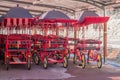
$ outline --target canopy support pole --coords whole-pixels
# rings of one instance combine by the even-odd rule
[[[107,51],[107,23],[104,23],[104,28],[103,37],[104,39],[103,43],[104,41],[103,48],[104,52],[103,50],[104,57],[103,55],[104,59],[104,65],[106,61]],[[103,14],[105,18],[106,13],[105,12],[105,7],[104,6],[103,12],[105,14]]]
[[[74,45],[74,50],[77,42],[77,30],[75,26],[74,31],[74,40],[75,38]]]
[[[104,38],[104,48],[103,46],[104,50],[104,62],[105,64],[107,53],[107,23],[104,23],[104,36],[103,34]]]

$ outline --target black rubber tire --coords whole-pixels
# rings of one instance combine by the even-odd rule
[[[32,58],[28,57],[27,65],[27,69],[30,70],[31,68],[31,59]]]
[[[100,69],[102,66],[102,58],[101,54],[98,54],[97,59],[97,67]]]
[[[75,64],[76,64],[77,58],[76,53],[74,53],[73,62]]]
[[[47,69],[48,65],[48,61],[47,57],[44,57],[43,68],[46,69]]]
[[[9,70],[9,58],[6,58],[6,70]]]
[[[84,69],[86,65],[86,62],[85,55],[80,56],[82,57],[82,62],[81,60],[82,64],[82,69]]]
[[[32,58],[33,58],[34,63],[37,65],[39,65],[40,61],[40,60],[39,56],[35,53],[34,53]]]
[[[63,63],[63,67],[66,68],[68,67],[68,60],[66,56],[65,55]]]

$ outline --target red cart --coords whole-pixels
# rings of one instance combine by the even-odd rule
[[[89,24],[98,24],[99,22],[99,25],[101,24],[100,23],[102,23],[107,22],[109,18],[107,17],[85,17],[83,21],[84,22],[82,22],[79,24],[84,27],[80,27],[82,28],[82,34],[80,35],[83,35],[81,39],[80,38],[78,42],[77,40],[77,44],[75,46],[75,51],[73,61],[73,63],[76,63],[76,61],[79,61],[81,65],[81,61],[82,63],[82,68],[85,68],[86,64],[86,59],[85,55],[87,55],[87,63],[89,63],[91,61],[97,62],[98,69],[99,68],[101,68],[102,64],[102,57],[100,52],[99,54],[100,49],[100,45],[102,42],[101,43],[100,39],[94,39],[90,38],[91,39],[86,39],[85,34],[85,26],[87,30],[87,27],[88,29]],[[99,28],[99,38],[100,38],[100,28],[101,27],[103,26],[100,26],[99,27],[98,30]]]
[[[67,31],[68,29],[66,28],[71,27],[71,26],[73,22],[76,22],[76,20],[70,20],[70,18],[65,14],[59,11],[54,10],[50,11],[41,16],[39,20],[37,22],[36,20],[37,24],[35,27],[36,27],[36,33],[38,29],[39,30],[43,33],[41,34],[39,34],[39,39],[35,38],[34,39],[35,43],[34,44],[34,49],[35,53],[39,54],[38,55],[38,58],[36,57],[37,58],[32,60],[37,61],[37,63],[40,63],[36,60],[40,60],[43,64],[43,67],[46,69],[48,65],[48,63],[63,63],[63,66],[66,68],[68,65],[68,61],[67,57],[68,51],[68,35],[65,35],[69,33],[65,33],[64,35],[64,31],[68,32]],[[60,33],[61,30],[62,36]]]
[[[86,59],[85,54],[87,57],[87,63],[89,63],[91,61],[97,62],[98,69],[99,68],[101,68],[102,64],[102,57],[100,53],[99,54],[100,48],[100,44],[103,43],[99,40],[89,39],[85,39],[87,40],[82,40],[78,41],[76,48],[76,53],[74,55],[74,59],[73,57],[74,64],[78,58],[80,62],[81,60],[82,64],[82,68],[85,68],[86,63]]]
[[[4,57],[5,55],[4,59],[5,65],[6,63],[6,67],[7,71],[9,69],[9,65],[12,64],[26,64],[28,69],[30,70],[31,68],[31,38],[29,34],[31,25],[32,19],[26,18],[5,18],[4,20],[4,24],[6,31],[7,34],[4,34],[4,42],[3,42],[5,46],[4,48],[5,52]]]

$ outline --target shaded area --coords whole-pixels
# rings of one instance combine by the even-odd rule
[[[42,64],[38,65],[38,66],[33,64],[32,67],[33,68],[29,71],[25,69],[25,65],[12,65],[9,71],[7,71],[4,69],[5,65],[1,66],[0,67],[0,78],[1,76],[0,80],[9,80],[7,79],[12,80],[120,80],[117,78],[120,78],[120,68],[117,68],[108,64],[104,64],[102,68],[103,69],[98,69],[96,65],[91,64],[87,65],[85,69],[81,69],[81,67],[79,66],[74,65],[72,62],[72,61],[69,60],[69,65],[67,69],[63,68],[63,65],[61,64],[55,64],[57,65],[50,64],[47,70],[43,69]]]
[[[69,73],[74,76],[77,76],[75,77],[74,77],[66,79],[64,80],[115,80],[117,79],[112,79],[109,77],[120,77],[120,68],[118,69],[115,68],[117,67],[112,67],[112,66],[108,64],[104,64],[102,68],[100,69],[99,70],[95,64],[93,67],[93,64],[88,64],[90,65],[87,65],[85,69],[81,69],[78,65],[77,67],[73,65],[71,65],[71,68],[70,66],[67,72],[68,73]],[[72,64],[71,61],[70,64]],[[113,70],[112,71],[112,72],[109,71]]]

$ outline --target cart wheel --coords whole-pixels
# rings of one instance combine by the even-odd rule
[[[35,53],[33,56],[33,60],[36,65],[39,65],[40,61],[38,60],[40,60],[38,55]]]
[[[68,60],[66,56],[65,55],[63,63],[63,67],[66,68],[68,67]]]
[[[29,71],[31,68],[31,58],[29,56],[28,58],[27,67]]]
[[[6,58],[6,70],[9,70],[9,60],[10,59]]]
[[[73,63],[76,64],[77,58],[77,56],[74,52]]]
[[[87,64],[89,64],[89,60],[90,56],[89,55],[90,53],[88,51],[87,60]]]
[[[86,64],[85,55],[82,55],[82,68],[84,69]]]
[[[101,54],[98,54],[97,59],[97,64],[98,68],[101,68],[102,66],[102,59]]]
[[[47,69],[48,65],[48,62],[47,57],[44,57],[44,61],[43,65],[44,69]]]

